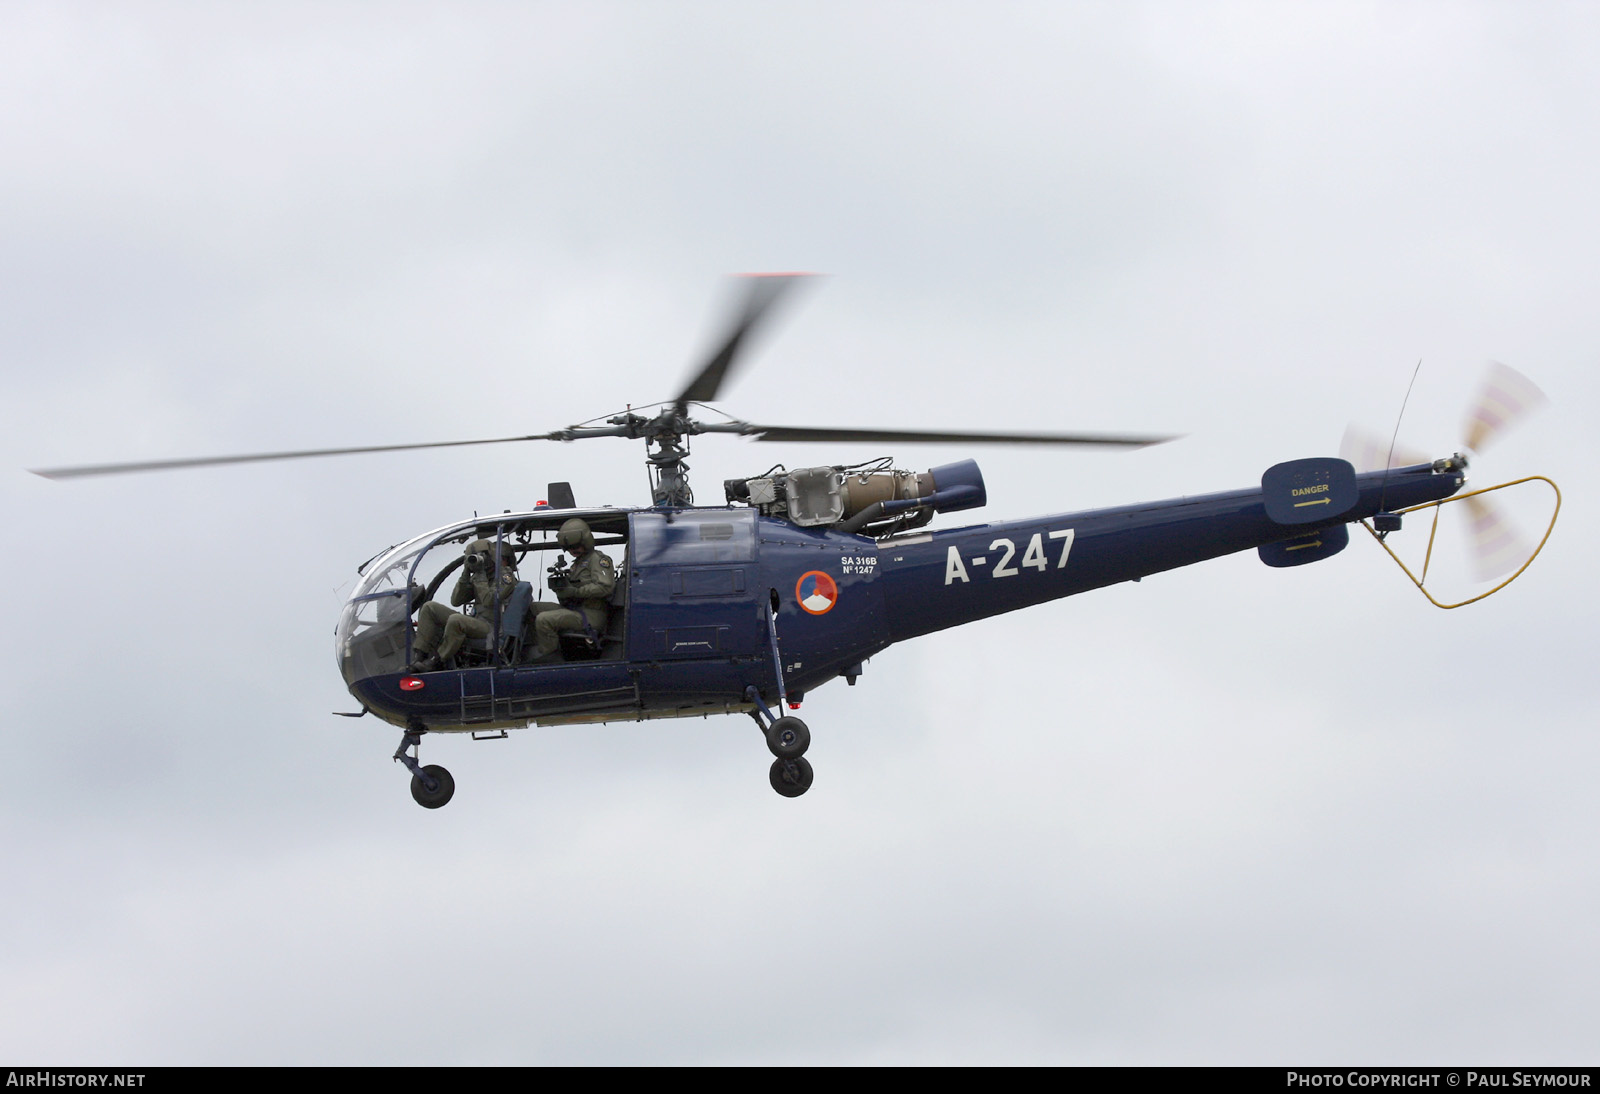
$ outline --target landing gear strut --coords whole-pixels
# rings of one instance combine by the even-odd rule
[[[445,767],[438,765],[420,766],[414,753],[419,750],[421,735],[426,732],[425,727],[415,725],[407,729],[393,759],[402,762],[412,772],[411,793],[416,802],[426,808],[435,809],[442,807],[450,801],[455,789],[454,779]]]
[[[768,747],[775,759],[769,773],[769,781],[776,792],[785,797],[797,797],[809,790],[814,777],[813,766],[803,757],[811,742],[810,731],[805,722],[794,716],[775,717],[754,686],[746,689],[746,696],[757,708],[749,712],[763,733]]]

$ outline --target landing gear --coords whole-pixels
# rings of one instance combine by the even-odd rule
[[[801,757],[791,760],[775,759],[769,771],[769,780],[772,787],[777,793],[785,797],[792,798],[802,795],[810,788],[814,777],[813,769],[809,761]]]
[[[439,765],[428,765],[411,778],[411,794],[416,802],[426,808],[437,809],[449,802],[455,790],[455,786],[453,778],[446,768]]]
[[[420,766],[415,754],[419,749],[421,736],[427,729],[420,725],[412,725],[405,733],[393,759],[402,762],[412,772],[411,793],[415,801],[425,808],[438,809],[451,801],[455,788],[454,779],[445,767],[438,765]]]
[[[785,797],[798,797],[810,789],[814,776],[812,765],[803,757],[811,742],[810,732],[805,722],[794,716],[775,717],[755,687],[746,689],[746,698],[756,707],[749,712],[763,733],[770,752],[776,757],[769,772],[769,781],[775,791]]]
[[[765,730],[767,745],[773,756],[781,760],[795,760],[803,756],[810,744],[810,732],[806,724],[798,717],[786,716],[774,720]]]

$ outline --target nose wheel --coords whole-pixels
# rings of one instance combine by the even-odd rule
[[[421,766],[416,757],[424,727],[414,726],[406,731],[393,759],[401,762],[412,772],[411,793],[414,800],[424,808],[437,809],[448,803],[454,795],[455,787],[453,777],[447,769],[440,765]]]
[[[455,787],[453,778],[445,767],[438,765],[428,765],[412,776],[411,785],[411,793],[415,801],[424,808],[437,809],[448,803],[453,795]]]

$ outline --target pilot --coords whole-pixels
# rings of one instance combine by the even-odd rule
[[[510,596],[518,583],[515,554],[509,544],[502,544],[498,580],[496,580],[495,543],[492,539],[476,539],[466,545],[461,573],[451,594],[451,604],[459,607],[471,601],[474,615],[454,611],[435,601],[424,602],[418,615],[417,630],[413,645],[415,660],[405,668],[410,673],[435,671],[451,660],[460,649],[466,638],[488,638],[492,632],[497,601],[503,604]]]
[[[539,603],[530,609],[535,614],[536,652],[535,664],[561,661],[559,635],[561,631],[584,629],[586,623],[597,636],[604,633],[609,609],[609,598],[615,586],[614,564],[607,555],[595,549],[593,535],[587,523],[575,517],[565,522],[557,533],[557,544],[572,557],[572,563],[564,574],[554,571],[549,585],[561,604]]]

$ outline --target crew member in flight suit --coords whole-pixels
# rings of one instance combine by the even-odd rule
[[[550,586],[561,604],[539,603],[529,609],[536,614],[535,625],[537,656],[533,663],[561,662],[559,635],[561,631],[582,630],[586,620],[597,636],[604,634],[609,610],[609,600],[615,585],[615,573],[612,559],[594,548],[594,537],[588,525],[581,519],[574,518],[561,525],[556,541],[573,559],[564,577],[553,577]]]
[[[405,671],[414,673],[434,671],[451,661],[467,638],[488,638],[492,633],[497,601],[503,604],[510,596],[518,583],[513,552],[509,544],[502,544],[497,592],[494,540],[477,538],[466,545],[462,570],[451,594],[451,604],[458,607],[472,601],[474,614],[469,616],[431,600],[423,604],[418,615],[416,636],[413,643],[414,660]],[[517,622],[502,622],[502,626],[519,626]]]

